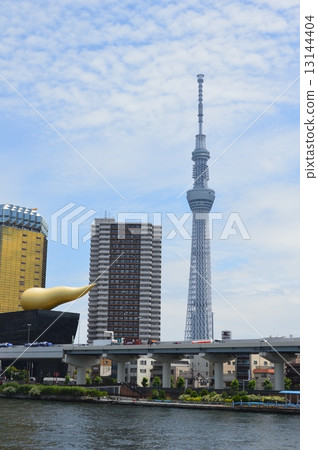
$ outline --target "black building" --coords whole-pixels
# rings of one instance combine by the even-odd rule
[[[67,344],[73,342],[76,334],[80,314],[76,313],[58,311],[38,310],[30,310],[28,311],[23,311],[4,313],[0,314],[0,342],[8,342],[17,345],[23,345],[28,342],[41,341],[47,341],[56,344]]]
[[[23,345],[28,342],[33,343],[34,341],[41,342],[46,341],[55,344],[69,344],[73,342],[76,334],[79,318],[79,314],[70,312],[39,310],[32,310],[28,311],[20,311],[0,314],[0,343],[10,343],[14,345]],[[36,378],[39,382],[45,377],[51,377],[55,376],[64,377],[67,372],[67,365],[59,359],[50,359],[46,360],[40,359],[20,360],[14,361],[14,366],[20,370],[25,369],[29,371],[30,376]],[[2,360],[2,371],[12,363],[12,360]]]

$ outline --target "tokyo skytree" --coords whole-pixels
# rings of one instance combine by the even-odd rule
[[[187,192],[187,200],[193,214],[192,237],[191,260],[187,310],[185,332],[185,340],[188,341],[213,338],[213,321],[211,291],[211,264],[210,249],[209,226],[209,216],[215,197],[215,192],[208,187],[209,173],[209,169],[207,163],[210,157],[210,153],[206,148],[206,136],[202,133],[203,119],[203,96],[202,89],[204,78],[203,74],[197,75],[198,89],[198,118],[199,132],[196,136],[196,144],[195,149],[192,153],[193,167],[193,177],[194,181],[193,188]]]

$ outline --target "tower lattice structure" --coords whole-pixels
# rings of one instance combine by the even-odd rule
[[[188,298],[185,332],[185,340],[189,341],[201,339],[209,339],[213,338],[213,322],[211,290],[211,264],[210,247],[209,224],[209,216],[215,197],[215,192],[208,187],[209,173],[209,169],[207,163],[210,157],[210,153],[206,148],[206,136],[202,133],[203,119],[203,92],[202,88],[204,79],[204,75],[200,74],[197,76],[198,86],[198,116],[199,132],[196,136],[196,144],[195,149],[192,153],[193,167],[193,177],[194,181],[193,188],[187,192],[187,200],[193,214],[192,235],[191,258]]]

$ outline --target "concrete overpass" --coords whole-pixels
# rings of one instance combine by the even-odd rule
[[[126,362],[130,362],[144,355],[147,355],[163,364],[162,383],[163,388],[170,388],[170,377],[171,363],[181,359],[188,355],[199,355],[214,363],[215,385],[216,389],[223,389],[223,363],[233,358],[241,353],[260,354],[275,364],[275,389],[280,390],[284,389],[284,363],[294,358],[295,354],[300,352],[300,338],[267,338],[266,340],[260,339],[253,339],[233,340],[203,344],[187,342],[162,342],[156,345],[130,345],[86,346],[64,346],[66,357],[66,361],[72,364],[72,357],[76,355],[85,358],[85,355],[103,355],[112,360],[117,362],[118,370],[117,378],[119,383],[124,381],[124,367]]]
[[[117,378],[118,382],[124,382],[124,372],[125,363],[135,360],[142,356],[149,356],[163,364],[162,385],[164,389],[170,387],[170,375],[171,363],[179,360],[188,355],[199,355],[214,363],[215,373],[215,389],[223,389],[223,363],[242,353],[260,354],[275,364],[275,390],[284,390],[284,363],[294,358],[295,354],[300,353],[300,338],[267,338],[265,339],[253,339],[231,340],[222,342],[206,343],[176,342],[164,342],[154,345],[74,345],[70,344],[62,345],[55,345],[51,347],[32,347],[16,346],[5,348],[0,348],[0,360],[4,359],[13,361],[17,359],[29,360],[48,359],[61,359],[77,368],[77,384],[85,384],[85,374],[86,368],[98,363],[100,356],[106,357],[117,362],[118,371]]]

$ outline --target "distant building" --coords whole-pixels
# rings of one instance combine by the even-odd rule
[[[231,340],[232,338],[232,331],[230,330],[222,330],[221,335],[221,340],[225,341],[227,340]]]
[[[300,389],[300,355],[297,355],[295,359],[291,361],[287,362],[289,363],[285,365],[285,376],[290,379],[291,379],[292,383],[291,385],[291,389]]]
[[[104,331],[114,331],[114,338],[119,338],[147,340],[160,340],[161,318],[161,227],[150,224],[130,223],[118,223],[113,219],[95,219],[92,230],[90,257],[90,283],[98,284],[89,294],[88,323],[88,342],[98,339],[103,339]]]
[[[153,371],[154,366],[155,368],[156,361],[153,359],[145,355],[136,360],[125,364],[125,381],[130,384],[135,385],[142,386],[142,380],[147,377],[148,383],[150,387],[153,376],[152,377]],[[160,371],[161,376],[162,371]]]
[[[0,204],[0,313],[22,311],[20,304],[20,298],[22,293],[27,289],[31,287],[45,287],[47,251],[47,243],[48,227],[44,218],[34,209],[17,206],[10,204]]]
[[[264,367],[255,368],[253,371],[253,378],[254,378],[256,382],[255,389],[257,390],[261,390],[265,389],[263,384],[265,380],[269,380],[274,388],[275,378],[275,372],[274,368],[270,367]]]

